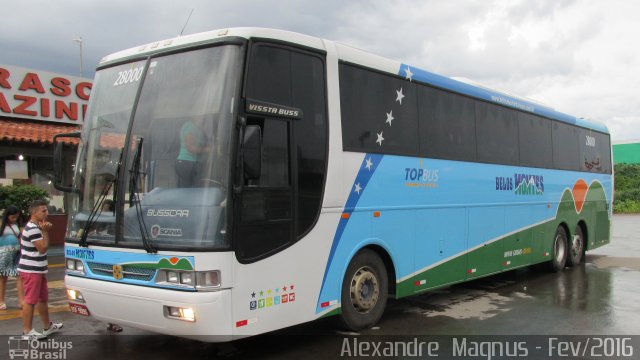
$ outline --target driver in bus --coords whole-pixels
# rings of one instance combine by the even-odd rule
[[[204,154],[209,153],[212,147],[206,134],[204,123],[209,117],[195,117],[184,123],[180,130],[180,147],[175,168],[178,180],[177,187],[184,188],[195,187],[196,185]]]

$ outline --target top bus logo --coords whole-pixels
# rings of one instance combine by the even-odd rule
[[[542,195],[544,192],[544,181],[543,176],[539,175],[519,174],[514,174],[514,177],[496,177],[496,190],[503,191],[512,191],[517,195]]]

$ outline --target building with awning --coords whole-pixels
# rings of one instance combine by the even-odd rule
[[[0,64],[0,185],[9,185],[21,183],[30,183],[45,189],[51,196],[50,213],[65,213],[65,195],[53,187],[53,135],[79,131],[83,124],[92,86],[92,79],[83,78],[8,65]],[[71,175],[74,155],[77,150],[77,139],[64,138],[64,151],[71,155],[63,157],[68,160],[63,165],[64,171]]]

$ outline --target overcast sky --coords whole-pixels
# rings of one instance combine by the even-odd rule
[[[227,27],[244,26],[270,27],[294,31],[347,43],[377,54],[451,77],[465,77],[497,89],[536,100],[573,115],[602,121],[609,127],[614,142],[640,138],[640,53],[638,49],[640,30],[640,0],[415,0],[393,1],[337,0],[278,0],[268,1],[246,0],[134,0],[91,1],[87,0],[1,0],[2,10],[0,25],[0,63],[79,76],[79,45],[71,39],[81,36],[83,40],[84,77],[92,77],[100,57],[115,51],[179,35],[191,10],[195,9],[184,30],[186,34]]]

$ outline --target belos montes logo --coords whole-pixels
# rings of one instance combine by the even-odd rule
[[[544,195],[544,179],[542,175],[518,174],[514,174],[513,177],[501,177],[499,176],[495,178],[496,190],[501,191],[513,191],[517,195]]]

